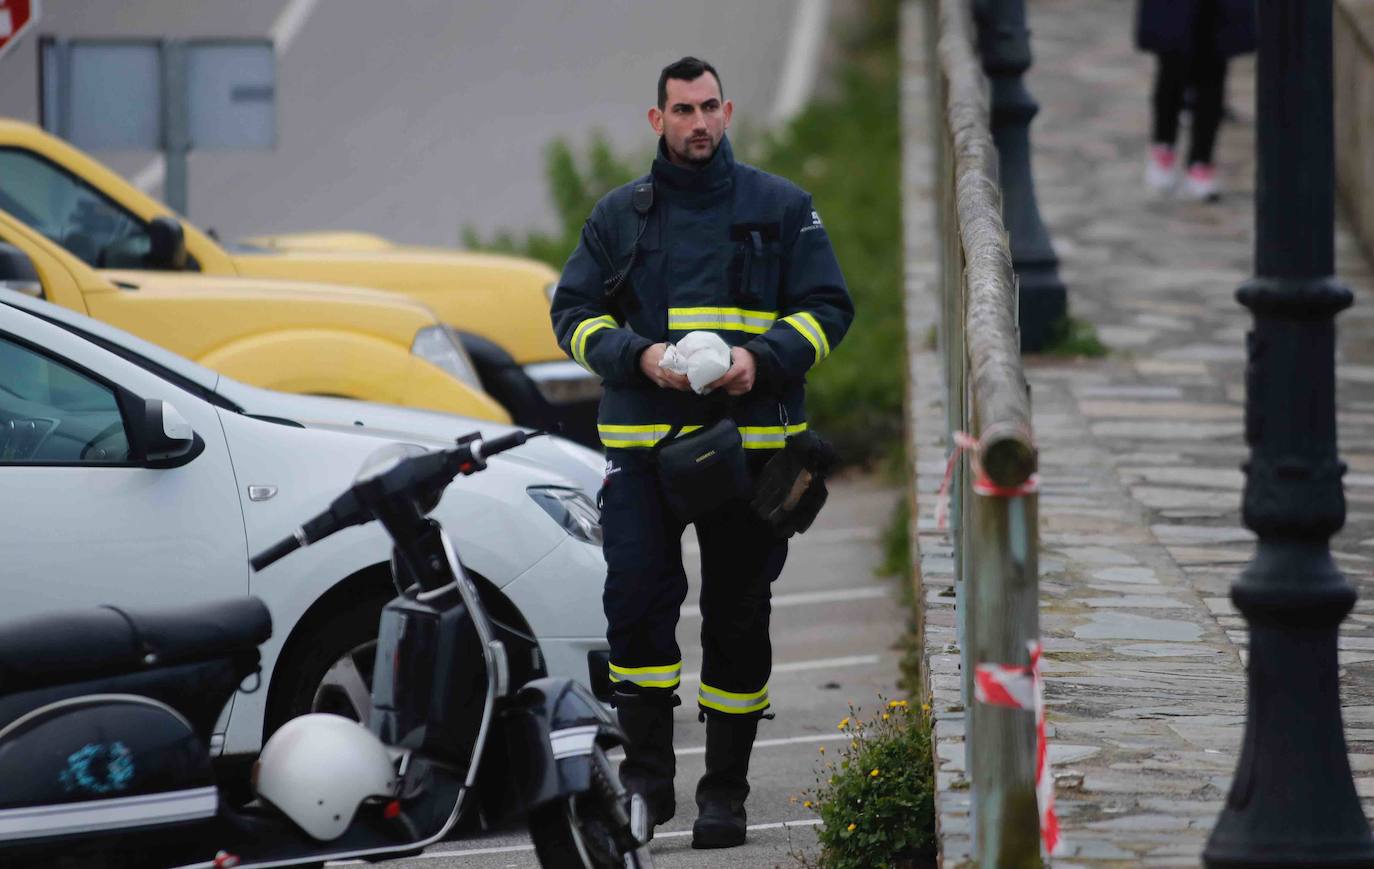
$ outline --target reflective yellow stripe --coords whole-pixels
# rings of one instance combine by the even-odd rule
[[[787,425],[785,431],[783,426],[739,426],[743,445],[747,449],[760,449],[781,448],[785,446],[785,440],[787,436],[797,434],[807,430],[808,425],[805,421],[799,424]]]
[[[611,682],[630,682],[641,687],[662,688],[673,688],[680,684],[680,680],[682,661],[667,665],[627,668],[609,664]]]
[[[725,713],[740,714],[755,712],[767,708],[770,704],[767,684],[760,691],[749,693],[741,693],[729,692],[703,684],[699,685],[698,700],[699,705]]]
[[[583,321],[575,328],[570,344],[571,354],[576,362],[588,370],[592,370],[585,358],[586,344],[588,337],[595,332],[602,329],[616,327],[617,323],[610,315],[603,315]]]
[[[783,318],[782,322],[786,323],[797,331],[812,345],[816,355],[816,362],[822,361],[830,352],[828,341],[817,320],[808,312],[799,312]]]
[[[623,448],[652,447],[666,436],[673,426],[669,424],[630,425],[608,424],[598,424],[599,437],[605,447]],[[703,426],[697,425],[683,426],[679,436],[699,430]]]
[[[762,334],[770,329],[777,317],[776,312],[766,311],[755,311],[738,308],[722,307],[695,307],[691,308],[670,308],[668,312],[669,330],[684,331],[703,329],[729,331],[741,331],[753,334]]]
[[[824,330],[814,316],[814,315],[806,311],[802,311],[793,316],[801,318],[813,328],[820,341],[822,349],[822,358],[829,355],[831,348],[829,344]]]

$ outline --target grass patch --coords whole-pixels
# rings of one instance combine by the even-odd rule
[[[734,143],[739,159],[788,178],[809,191],[825,224],[856,305],[857,317],[841,348],[808,375],[808,410],[811,423],[831,441],[846,464],[869,465],[900,446],[905,357],[901,295],[903,270],[900,207],[899,63],[896,44],[897,0],[867,0],[856,18],[865,24],[846,38],[831,97],[815,101],[783,129],[760,135],[741,129]],[[576,244],[583,221],[602,194],[646,171],[652,155],[620,156],[603,135],[597,135],[580,157],[565,140],[548,145],[544,169],[554,199],[558,229],[553,232],[502,232],[484,240],[470,226],[461,233],[466,247],[534,257],[560,269]]]
[[[899,657],[899,685],[907,698],[921,698],[925,696],[923,673],[924,650],[921,625],[922,611],[914,585],[915,573],[908,527],[910,514],[909,500],[903,495],[894,505],[893,512],[882,534],[883,559],[876,572],[880,575],[892,577],[896,580],[906,617],[905,629],[898,645]]]
[[[1054,323],[1051,328],[1051,336],[1041,354],[1050,356],[1099,358],[1107,355],[1109,349],[1099,340],[1094,326],[1090,322],[1069,316],[1065,316]]]
[[[910,578],[912,571],[911,549],[908,528],[910,517],[909,501],[903,494],[896,502],[891,516],[882,534],[883,560],[878,569],[879,575],[899,578],[904,589],[903,598],[906,603],[911,604]]]

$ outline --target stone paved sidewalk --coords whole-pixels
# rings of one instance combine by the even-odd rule
[[[1058,806],[1068,850],[1054,865],[1196,865],[1235,768],[1244,717],[1244,623],[1229,605],[1228,588],[1253,551],[1253,536],[1240,525],[1244,342],[1250,314],[1234,300],[1234,290],[1251,272],[1253,209],[1253,60],[1233,64],[1228,99],[1237,120],[1222,127],[1218,159],[1227,194],[1218,204],[1193,204],[1147,195],[1141,184],[1153,60],[1131,49],[1133,4],[1095,0],[1038,0],[1028,5],[1035,63],[1027,83],[1042,109],[1032,128],[1038,200],[1060,257],[1073,315],[1091,322],[1113,353],[1101,360],[1032,360],[1028,364],[1041,462],[1041,622],[1046,651],[1047,701]],[[1338,229],[1338,276],[1356,292],[1356,306],[1339,317],[1338,409],[1341,457],[1348,463],[1346,529],[1331,542],[1338,563],[1363,596],[1341,633],[1340,658],[1347,741],[1367,815],[1374,812],[1374,384],[1374,274],[1349,234]],[[939,817],[945,865],[957,865],[969,851],[950,546],[931,518],[945,451],[937,357],[913,347],[911,412],[917,444],[920,563],[926,603],[926,644],[938,741]],[[934,240],[929,219],[928,132],[924,101],[920,35],[907,28],[907,202],[909,329],[923,337],[933,319]]]

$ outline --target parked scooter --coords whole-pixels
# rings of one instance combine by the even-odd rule
[[[373,682],[371,727],[320,713],[285,723],[265,745],[253,777],[261,801],[237,810],[218,794],[206,745],[217,715],[238,685],[257,671],[257,647],[271,632],[263,604],[251,598],[160,615],[137,615],[114,609],[30,620],[0,634],[0,864],[48,863],[60,855],[65,865],[237,867],[319,865],[328,860],[376,860],[415,854],[451,830],[472,792],[487,745],[494,736],[506,744],[509,772],[542,865],[550,867],[649,867],[647,813],[641,798],[627,796],[604,753],[626,740],[613,718],[585,688],[567,680],[540,677],[512,691],[508,654],[445,532],[428,516],[453,478],[485,469],[487,458],[526,441],[525,432],[490,440],[467,438],[439,453],[396,444],[379,449],[352,487],[290,537],[251,559],[255,570],[347,527],[380,520],[393,539],[393,572],[399,594],[382,612]]]

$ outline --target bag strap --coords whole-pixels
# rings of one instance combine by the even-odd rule
[[[710,404],[715,406],[717,411],[708,422],[702,424],[702,428],[712,425],[731,416],[739,404],[740,398],[736,396],[726,396],[724,400],[711,401]],[[656,453],[680,435],[682,430],[688,423],[676,421],[670,425],[668,433],[651,448],[651,452]]]

